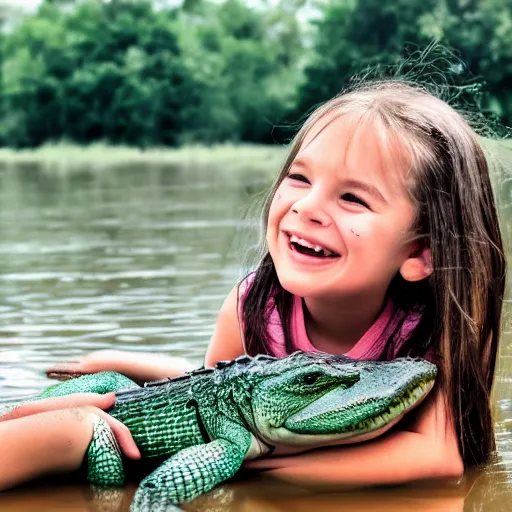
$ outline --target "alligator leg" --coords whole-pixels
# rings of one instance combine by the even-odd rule
[[[250,444],[250,434],[245,431],[243,442],[239,437],[239,443],[234,443],[224,439],[217,439],[207,444],[194,446],[184,449],[171,457],[152,473],[142,481],[135,495],[130,512],[144,512],[150,510],[154,512],[180,510],[176,505],[185,501],[189,501],[202,494],[207,492],[220,483],[232,477],[240,468]]]
[[[37,399],[49,398],[67,395],[75,393],[90,392],[103,394],[111,392],[115,392],[125,388],[138,387],[138,385],[126,376],[116,372],[100,372],[100,373],[85,375],[57,384],[48,388],[39,395]]]
[[[93,437],[87,453],[88,469],[87,477],[89,482],[102,486],[122,486],[124,483],[124,472],[121,454],[118,444],[114,435],[108,424],[102,418],[98,416],[94,423],[93,432]]]

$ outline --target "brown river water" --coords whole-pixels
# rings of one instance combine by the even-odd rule
[[[264,190],[270,181],[267,173],[241,163],[238,170],[201,166],[135,165],[116,168],[46,169],[41,166],[0,167],[0,404],[15,403],[38,392],[50,384],[43,370],[56,361],[72,360],[91,350],[110,348],[151,351],[184,356],[200,365],[222,300],[246,269],[249,244],[257,239],[247,211],[254,195]],[[246,473],[183,508],[189,511],[320,512],[354,510],[365,512],[413,510],[417,512],[512,511],[512,312],[507,301],[494,398],[498,452],[497,463],[466,475],[461,481],[431,481],[402,486],[360,490],[310,491],[277,482],[264,474]],[[135,482],[107,496],[97,494],[87,485],[59,477],[0,493],[0,511],[127,511],[136,486]],[[512,195],[505,185],[501,192],[503,224],[507,239],[512,220]]]

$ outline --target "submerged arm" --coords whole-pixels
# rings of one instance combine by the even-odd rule
[[[374,440],[357,445],[340,446],[293,456],[264,459],[247,463],[246,468],[267,469],[267,475],[299,485],[318,487],[347,485],[356,486],[398,484],[420,479],[442,477],[460,477],[463,473],[464,469],[454,428],[447,412],[442,391],[432,394],[418,410],[413,412],[410,420],[403,424],[406,430],[396,430]]]

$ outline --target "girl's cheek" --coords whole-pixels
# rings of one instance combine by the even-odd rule
[[[291,189],[284,184],[277,189],[277,190],[272,200],[270,211],[279,212],[283,213],[284,212],[291,208],[294,203],[301,197],[300,190],[296,189]]]
[[[371,231],[371,230],[367,224],[357,219],[347,219],[346,223],[343,230],[347,238],[354,240],[361,241],[367,237]]]
[[[274,197],[270,206],[267,225],[267,228],[279,222],[283,214],[283,202],[281,194],[277,193]]]
[[[270,206],[269,213],[269,220],[275,216],[279,210],[281,205],[281,195],[277,193],[275,197],[274,197]]]
[[[272,200],[271,207],[275,209],[278,206],[283,202],[283,196],[285,192],[286,188],[286,184],[285,183],[281,183],[281,184],[276,191],[276,192]]]

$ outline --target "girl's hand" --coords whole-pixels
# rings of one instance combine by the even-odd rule
[[[77,361],[70,361],[56,364],[52,367],[45,371],[48,378],[60,380],[66,380],[77,377],[81,375],[97,373],[103,371],[120,371],[123,362],[126,358],[126,353],[114,350],[102,350],[89,353]]]
[[[133,459],[140,459],[140,452],[136,445],[128,428],[122,423],[105,412],[103,409],[107,409],[113,406],[115,402],[115,393],[109,393],[104,395],[93,393],[78,393],[65,396],[52,398],[21,404],[2,416],[0,416],[0,422],[18,419],[27,416],[49,411],[80,408],[85,411],[93,413],[101,417],[108,423],[114,434],[119,444],[120,448],[126,457]]]
[[[103,371],[116,371],[140,383],[178,376],[188,371],[192,371],[195,367],[184,358],[167,356],[162,354],[155,354],[140,352],[133,352],[113,350],[102,350],[89,353],[77,362],[60,363],[47,370],[47,376],[55,379],[64,380],[81,375],[95,373]]]

